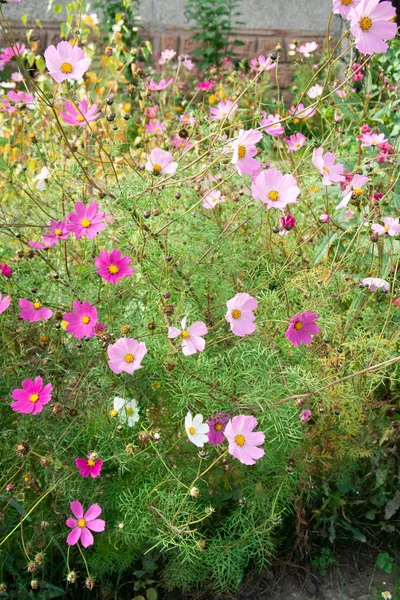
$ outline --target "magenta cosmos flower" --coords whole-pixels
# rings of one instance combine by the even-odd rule
[[[11,302],[11,297],[7,295],[3,297],[1,292],[0,294],[0,314],[2,314],[9,306]]]
[[[105,527],[105,521],[98,518],[102,511],[101,507],[97,504],[92,504],[84,514],[84,509],[79,501],[72,501],[70,504],[70,508],[75,518],[67,518],[66,525],[73,530],[69,534],[66,541],[68,545],[74,545],[80,540],[84,548],[93,545],[94,539],[91,531],[98,532],[104,531]]]
[[[369,178],[361,175],[356,174],[345,188],[343,198],[340,203],[336,207],[336,209],[340,209],[347,206],[352,196],[358,197],[362,195],[363,191],[362,188],[369,180]]]
[[[246,131],[241,129],[237,139],[232,144],[233,154],[232,163],[236,166],[237,170],[240,175],[245,174],[251,175],[260,169],[260,165],[257,160],[253,158],[256,155],[257,151],[255,144],[259,142],[262,138],[262,133],[263,132],[251,129]]]
[[[76,202],[74,206],[76,213],[67,213],[67,217],[70,222],[68,226],[69,231],[75,234],[76,239],[79,239],[84,236],[89,239],[93,239],[97,234],[105,229],[105,224],[103,223],[104,217],[104,212],[98,212],[98,204],[95,202],[91,202],[87,207],[81,202]]]
[[[333,8],[332,10],[334,14],[340,14],[342,17],[347,18],[350,11],[354,8],[359,4],[360,0],[333,0]]]
[[[229,443],[228,452],[244,464],[248,465],[252,465],[265,454],[264,450],[258,447],[263,444],[265,440],[265,436],[263,432],[253,432],[254,428],[258,426],[258,422],[256,418],[252,416],[239,415],[234,417],[227,423],[224,434]]]
[[[294,345],[299,347],[302,343],[307,344],[312,343],[312,335],[315,335],[319,333],[319,328],[315,321],[317,321],[319,317],[315,312],[304,311],[306,312],[298,313],[292,317],[288,328],[285,333],[286,338]]]
[[[202,336],[207,335],[208,330],[204,322],[196,321],[190,327],[186,327],[187,316],[185,316],[181,322],[182,331],[175,327],[168,327],[168,338],[173,339],[179,336],[182,338],[182,351],[185,356],[191,355],[197,352],[202,352],[205,347],[205,341]]]
[[[0,54],[0,61],[4,63],[8,62],[21,55],[25,50],[25,45],[23,44],[16,43],[14,46],[5,48],[3,52],[3,53]]]
[[[95,120],[99,117],[101,113],[98,108],[97,104],[93,104],[90,108],[87,101],[79,101],[75,106],[72,102],[68,102],[64,104],[64,111],[60,111],[60,115],[66,123],[71,125],[78,126],[86,126],[90,122]]]
[[[226,302],[226,305],[228,310],[225,316],[226,320],[230,323],[231,331],[236,335],[242,337],[253,333],[256,330],[255,319],[253,312],[258,306],[257,300],[253,297],[246,293],[238,293],[236,296]]]
[[[0,267],[0,271],[3,276],[7,278],[11,278],[12,274],[13,274],[13,270],[10,266],[5,263],[2,263]]]
[[[62,82],[66,80],[79,80],[87,70],[90,63],[90,59],[86,58],[82,49],[72,45],[66,41],[61,41],[56,47],[53,45],[49,46],[44,53],[47,69],[55,81]]]
[[[261,172],[256,178],[252,185],[252,194],[254,199],[260,200],[265,204],[268,209],[272,208],[276,208],[283,210],[288,204],[297,203],[297,197],[300,193],[296,180],[292,175],[288,174],[283,175],[280,171],[274,168],[269,169]]]
[[[288,147],[288,151],[289,153],[294,152],[296,152],[301,149],[301,147],[305,144],[306,140],[306,138],[303,134],[299,132],[300,133],[293,134],[288,138],[284,140]]]
[[[90,452],[92,453],[88,453],[87,458],[75,458],[75,465],[79,470],[79,474],[85,478],[89,477],[89,475],[93,478],[100,476],[101,471],[103,462],[96,453]]]
[[[260,121],[260,125],[266,133],[272,136],[276,137],[281,135],[285,132],[284,128],[281,115],[277,114],[271,114],[267,115],[265,111],[262,111],[263,117],[264,118]]]
[[[210,107],[210,118],[213,120],[220,120],[227,119],[231,120],[233,118],[234,114],[238,107],[238,105],[231,100],[227,100],[227,102],[219,102],[217,107]]]
[[[302,410],[299,416],[299,420],[303,422],[308,422],[312,417],[312,411],[308,409]]]
[[[384,225],[376,223],[372,224],[371,230],[380,235],[386,234],[390,236],[395,236],[400,234],[400,229],[399,218],[385,217],[383,218]]]
[[[225,440],[224,432],[228,421],[230,417],[230,415],[222,413],[218,413],[205,422],[209,425],[209,430],[207,433],[209,443],[213,445],[217,445]]]
[[[109,254],[106,249],[101,251],[99,257],[95,257],[94,262],[97,269],[97,273],[106,281],[112,284],[118,284],[119,279],[133,275],[134,271],[133,267],[129,266],[132,260],[127,256],[122,256],[121,250],[113,249]]]
[[[50,226],[46,233],[43,237],[43,241],[46,246],[53,245],[53,242],[57,243],[60,240],[66,240],[70,235],[67,222],[65,220],[61,221],[55,221],[51,219]]]
[[[76,300],[72,305],[75,312],[69,312],[64,315],[63,320],[67,323],[66,327],[66,331],[78,339],[82,339],[84,337],[90,338],[95,335],[94,330],[97,323],[97,309],[88,302],[84,301],[82,303]]]
[[[31,322],[37,322],[41,320],[47,320],[51,317],[53,313],[50,309],[42,307],[41,303],[37,300],[33,302],[23,298],[19,298],[19,305],[22,310],[19,315],[20,318]]]
[[[29,414],[27,413],[38,414],[43,410],[43,406],[47,404],[51,400],[52,384],[50,383],[43,386],[43,379],[40,377],[36,377],[34,381],[30,379],[25,379],[22,383],[22,389],[14,389],[11,396],[15,401],[10,405],[13,411],[23,414]]]
[[[146,170],[153,173],[154,175],[158,175],[162,173],[174,174],[177,171],[178,163],[173,161],[173,158],[171,154],[159,148],[154,148],[151,152],[145,166]]]
[[[331,185],[345,180],[343,175],[344,165],[340,163],[335,164],[335,154],[331,152],[324,153],[323,146],[313,151],[312,161],[314,165],[320,172],[323,177],[323,181],[324,185]]]
[[[214,84],[214,80],[210,80],[212,81],[202,81],[197,83],[197,88],[201,91],[206,92],[211,90]]]
[[[136,340],[132,338],[120,338],[113,344],[109,345],[107,350],[109,358],[108,364],[110,368],[114,373],[119,374],[123,372],[126,372],[132,375],[134,371],[143,368],[141,362],[147,353],[147,349],[145,343]]]
[[[387,53],[388,45],[385,41],[394,38],[397,32],[397,24],[393,20],[396,16],[396,10],[392,3],[388,1],[382,2],[379,0],[361,0],[357,6],[350,11],[348,17],[351,22],[350,31],[354,35],[356,48],[363,54],[371,55],[375,53]]]

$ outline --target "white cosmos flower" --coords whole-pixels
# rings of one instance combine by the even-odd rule
[[[115,397],[113,405],[115,411],[116,411],[121,422],[123,424],[127,423],[128,427],[133,427],[139,420],[139,409],[136,400],[126,400],[120,397]]]
[[[38,182],[36,185],[36,189],[41,190],[41,191],[45,189],[46,185],[45,181],[50,177],[50,173],[49,169],[45,166],[41,170],[39,174],[33,179]]]
[[[208,442],[208,438],[207,434],[209,430],[209,426],[207,423],[203,423],[203,417],[201,414],[197,414],[193,419],[191,412],[188,412],[185,419],[185,428],[189,439],[192,443],[198,447],[203,447],[204,443]]]

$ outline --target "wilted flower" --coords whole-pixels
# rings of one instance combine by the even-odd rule
[[[218,413],[205,422],[209,425],[209,430],[207,434],[209,443],[213,445],[217,445],[225,440],[224,432],[228,421],[230,417],[228,414]]]
[[[302,411],[299,416],[300,421],[305,422],[309,421],[312,417],[312,411],[310,410],[306,409]]]

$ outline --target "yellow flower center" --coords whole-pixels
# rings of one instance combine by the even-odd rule
[[[275,190],[271,190],[268,194],[268,198],[272,201],[277,201],[279,198],[279,193]]]
[[[194,427],[190,427],[189,430],[188,429],[190,435],[194,435],[196,433],[196,429]]]
[[[183,339],[187,339],[189,336],[190,335],[188,331],[182,331],[181,336]]]
[[[238,309],[234,309],[232,312],[232,317],[235,319],[239,319],[241,316],[241,311]]]
[[[347,6],[351,4],[354,1],[352,0],[341,0],[341,2],[342,4]]]
[[[303,323],[299,321],[295,323],[294,328],[298,331],[302,330],[303,328]]]
[[[112,417],[116,417],[118,415],[118,411],[114,409],[113,408],[110,412],[110,416]]]
[[[98,335],[102,335],[104,334],[104,330],[100,328],[96,329],[96,334]]]
[[[243,159],[244,158],[246,154],[246,150],[245,146],[241,145],[239,145],[237,150],[239,159]]]
[[[216,423],[214,426],[215,431],[221,431],[223,427],[221,423]]]
[[[85,121],[85,117],[81,116],[83,115],[78,115],[76,118],[77,121],[79,122],[83,122]]]
[[[90,227],[91,223],[92,222],[88,219],[83,219],[81,222],[81,226],[84,228],[86,228]]]
[[[372,22],[371,18],[367,16],[364,16],[360,21],[360,26],[363,31],[367,31],[371,29],[373,23]]]
[[[127,407],[129,408],[126,408],[126,414],[129,416],[133,415],[134,412],[132,408],[131,407]]]
[[[301,148],[301,144],[298,142],[296,142],[295,145],[295,147],[299,148],[300,146]]]
[[[92,467],[96,465],[97,461],[92,459],[90,459],[87,461],[87,465],[90,467]]]
[[[29,396],[29,401],[33,403],[36,403],[39,399],[39,395],[35,393]]]
[[[119,271],[120,270],[118,266],[114,264],[110,264],[108,268],[108,272],[111,274],[117,274]]]
[[[323,167],[323,171],[329,175],[330,174],[330,170],[326,167]]]
[[[245,437],[241,434],[237,434],[239,435],[235,436],[235,441],[238,446],[242,447],[245,445],[246,441]]]
[[[61,70],[64,74],[68,74],[72,72],[73,71],[73,67],[70,63],[66,62],[63,62],[60,67]]]
[[[41,307],[41,303],[38,301],[37,301],[33,303],[33,306],[35,310],[39,310]]]
[[[353,194],[358,197],[359,196],[363,194],[361,193],[363,193],[361,188],[356,188],[353,190]]]
[[[62,234],[62,230],[60,229],[56,229],[55,231],[55,235],[57,236],[61,236]]]
[[[90,317],[86,315],[84,316],[83,316],[81,320],[84,325],[85,323],[85,325],[90,323]]]
[[[68,325],[69,323],[67,321],[63,320],[61,322],[61,326],[64,330]]]
[[[153,164],[153,172],[154,174],[158,174],[162,171],[162,167],[158,164]]]
[[[83,519],[78,519],[77,522],[77,526],[81,528],[85,527],[86,523],[87,522]]]
[[[130,353],[129,353],[125,355],[124,360],[128,363],[132,363],[134,360],[134,355]]]
[[[385,231],[389,231],[390,227],[389,229],[389,226],[385,225],[384,227]]]

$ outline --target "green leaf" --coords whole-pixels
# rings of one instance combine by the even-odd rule
[[[336,232],[325,236],[319,246],[318,246],[314,260],[314,266],[320,262],[328,257],[329,249],[335,242],[340,235]]]
[[[155,588],[151,587],[146,590],[146,596],[147,600],[157,600],[158,596],[157,592]]]
[[[60,11],[61,13],[64,7],[62,5],[56,4],[54,7],[54,15],[56,15],[60,13]]]

